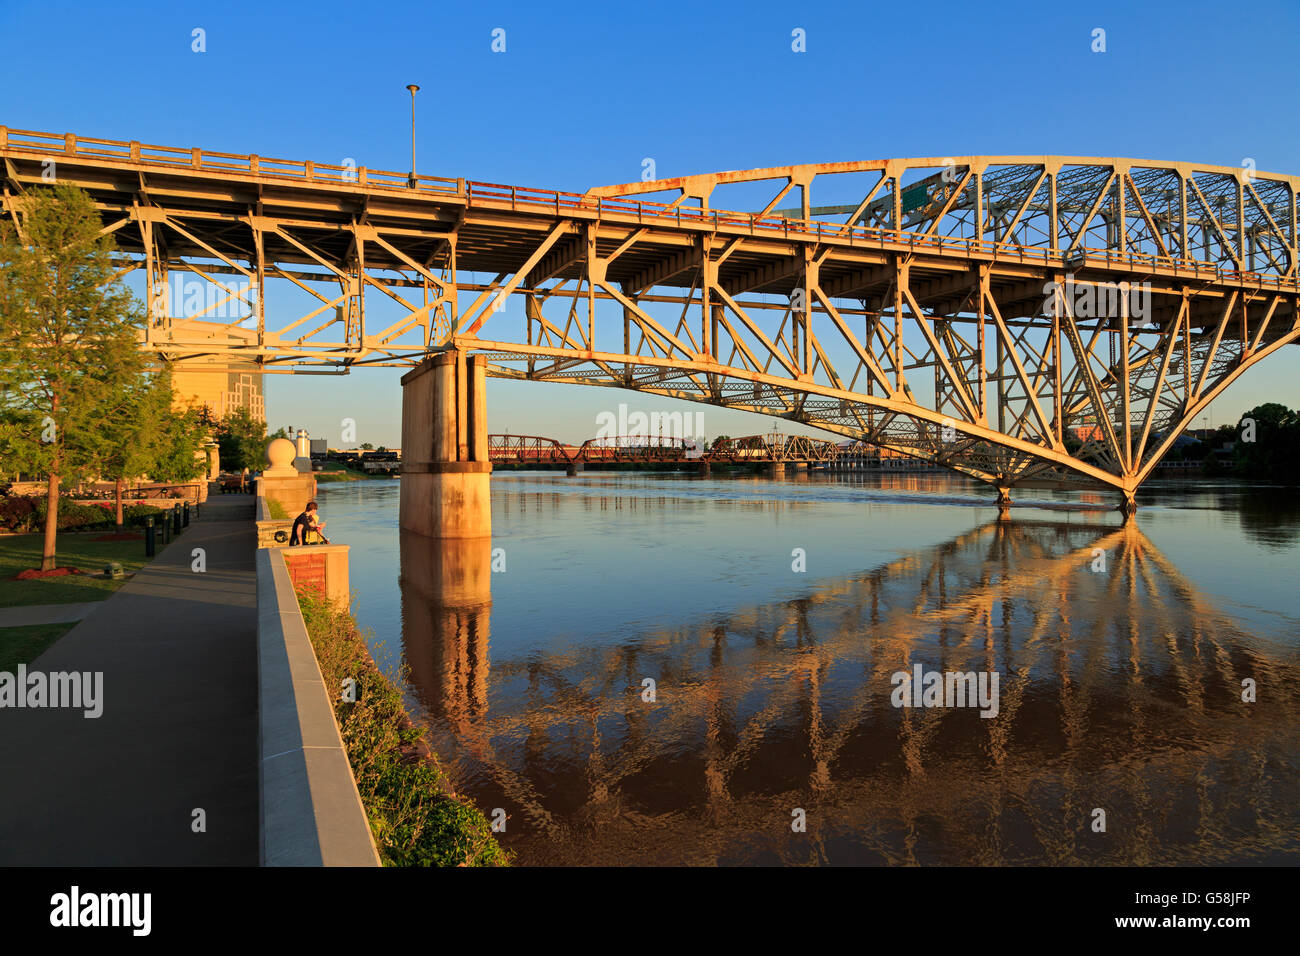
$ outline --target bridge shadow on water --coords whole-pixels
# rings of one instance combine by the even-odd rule
[[[401,538],[403,646],[413,692],[427,713],[434,745],[464,793],[486,810],[502,806],[510,816],[504,841],[524,864],[1183,864],[1300,861],[1300,652],[1247,635],[1182,576],[1135,525],[1012,519],[985,524],[942,544],[852,576],[811,583],[802,596],[632,634],[614,646],[579,646],[491,659],[491,545]],[[998,715],[984,719],[975,707],[895,707],[892,674],[922,671],[999,673]],[[1255,680],[1257,703],[1241,700],[1246,678]],[[796,809],[806,812],[806,832],[791,831]],[[645,677],[656,681],[654,702],[643,700]],[[1105,810],[1105,832],[1094,832],[1097,809]]]

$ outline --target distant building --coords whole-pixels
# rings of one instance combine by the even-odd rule
[[[247,409],[255,420],[266,421],[263,376],[260,366],[254,362],[233,360],[225,355],[179,360],[173,367],[173,390],[175,405],[182,406],[193,404],[206,405],[215,417],[221,418],[240,408]],[[175,335],[184,337],[187,344],[192,341],[198,351],[204,341],[235,339],[250,344],[256,343],[256,331],[229,324],[194,320],[174,320]]]

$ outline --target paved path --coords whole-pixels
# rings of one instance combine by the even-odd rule
[[[215,495],[202,509],[202,515],[131,580],[29,666],[33,671],[86,671],[103,673],[103,716],[88,720],[80,709],[0,709],[0,865],[256,865],[258,861],[257,695],[255,543],[252,497]],[[207,573],[191,571],[192,551],[198,546],[206,550]],[[206,833],[192,832],[194,809],[206,812]]]
[[[56,623],[81,621],[94,610],[102,606],[105,602],[94,601],[88,602],[20,606],[0,608],[0,627],[21,627]]]

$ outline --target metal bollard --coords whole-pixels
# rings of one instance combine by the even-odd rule
[[[152,516],[145,517],[145,557],[155,557],[156,549],[154,520]]]
[[[172,522],[173,526],[172,530],[175,535],[179,535],[181,531],[181,515],[180,504],[175,504],[172,510]]]
[[[188,527],[190,523],[190,506],[188,501],[182,505],[183,512],[182,523],[183,527]]]
[[[165,511],[159,516],[160,520],[161,538],[163,546],[168,544],[170,540],[170,530],[171,526],[169,518]]]

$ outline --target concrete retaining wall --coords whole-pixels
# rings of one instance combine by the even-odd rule
[[[281,549],[259,549],[256,556],[258,603],[260,861],[263,866],[379,866],[379,859],[334,715],[331,696],[341,689],[326,688],[293,589]]]

